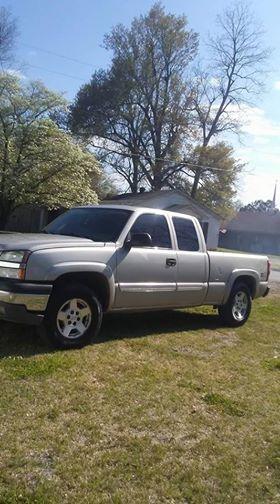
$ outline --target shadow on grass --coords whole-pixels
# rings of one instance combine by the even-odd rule
[[[108,314],[104,319],[100,335],[96,343],[103,343],[114,339],[137,338],[179,332],[201,330],[214,330],[221,326],[218,316],[213,311],[213,314],[205,314],[176,310],[166,311],[148,312],[129,314]]]
[[[102,344],[112,340],[129,338],[131,339],[178,332],[202,330],[215,330],[221,325],[216,314],[203,314],[192,312],[174,310],[172,311],[164,311],[127,314],[108,314],[104,318],[100,334],[93,344]],[[39,332],[33,327],[14,324],[6,322],[0,321],[0,358],[18,356],[27,357],[39,354],[49,353],[55,351],[41,330]]]

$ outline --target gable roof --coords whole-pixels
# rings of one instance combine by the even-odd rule
[[[253,212],[247,211],[237,212],[237,214],[235,217],[227,223],[226,223],[224,227],[229,230],[258,233],[269,234],[275,234],[280,235],[280,212],[269,213]]]
[[[209,208],[193,199],[193,198],[182,191],[178,190],[161,190],[157,191],[150,191],[134,194],[130,193],[126,193],[114,196],[104,200],[104,203],[114,204],[116,201],[120,204],[136,205],[141,206],[148,206],[149,201],[151,201],[157,198],[164,198],[167,196],[179,196],[185,200],[178,203],[174,202],[174,204],[169,205],[163,209],[165,210],[176,211],[180,212],[183,208],[188,209],[192,212],[197,211],[202,215],[200,216],[210,215],[219,221],[222,219],[218,214]]]

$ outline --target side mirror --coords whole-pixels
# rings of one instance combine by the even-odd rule
[[[126,241],[126,246],[130,248],[133,247],[152,247],[152,239],[149,233],[134,233],[129,236],[128,237]]]

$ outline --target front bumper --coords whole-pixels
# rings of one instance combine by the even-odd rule
[[[22,282],[6,279],[0,279],[0,319],[8,321],[34,325],[40,325],[44,317],[44,313],[47,307],[50,295],[52,289],[52,285],[42,284],[34,284],[27,282]]]

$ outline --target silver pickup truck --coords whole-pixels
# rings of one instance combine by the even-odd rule
[[[58,347],[65,348],[80,347],[90,342],[97,334],[101,325],[103,313],[115,311],[158,310],[204,305],[212,305],[217,308],[223,323],[233,326],[240,326],[248,319],[251,309],[251,300],[269,293],[268,283],[270,267],[268,257],[244,254],[208,252],[199,222],[193,217],[171,212],[124,206],[102,205],[74,208],[61,215],[38,234],[5,233],[0,235],[0,318],[5,320],[36,325],[44,324],[50,338]]]

